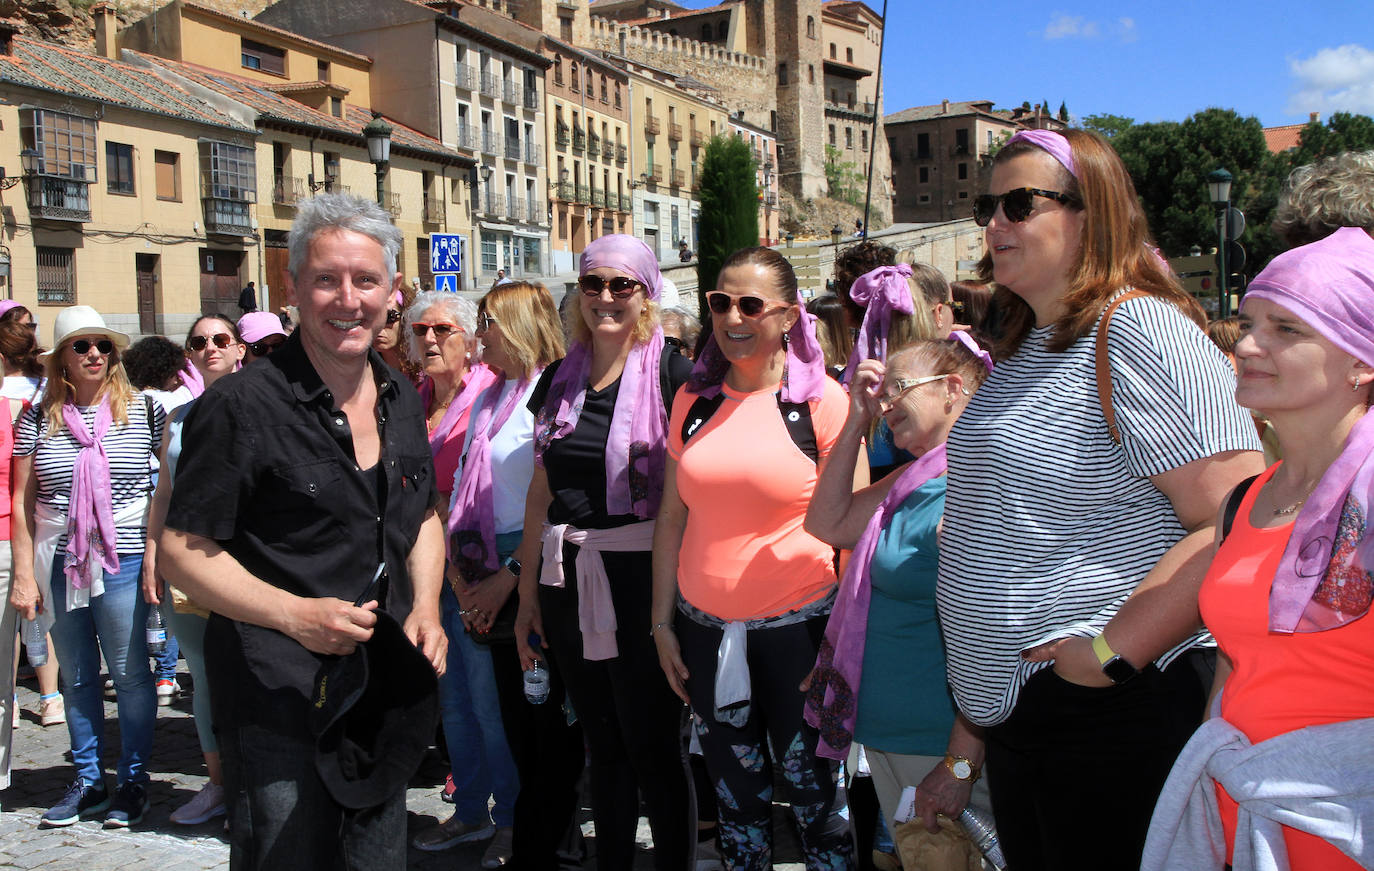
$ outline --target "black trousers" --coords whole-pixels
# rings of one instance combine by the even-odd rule
[[[1178,754],[1201,720],[1205,694],[1193,665],[1185,655],[1162,673],[1152,665],[1123,685],[1095,689],[1069,683],[1047,668],[1035,674],[1026,684],[1008,721],[986,730],[989,786],[998,832],[1009,868],[1019,871],[1138,869],[1145,837],[1158,795]]]

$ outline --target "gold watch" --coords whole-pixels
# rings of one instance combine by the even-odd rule
[[[953,776],[958,780],[970,783],[976,782],[980,776],[980,770],[972,761],[965,757],[946,754],[944,758],[944,764]]]

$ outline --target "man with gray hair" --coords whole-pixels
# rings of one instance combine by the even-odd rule
[[[299,327],[279,349],[259,363],[218,382],[199,399],[185,420],[176,483],[159,547],[159,572],[212,612],[204,643],[215,724],[223,759],[233,868],[405,868],[406,857],[405,783],[433,734],[435,672],[445,664],[446,639],[438,617],[445,548],[423,411],[414,388],[385,365],[370,344],[385,323],[388,302],[404,280],[395,267],[402,235],[375,203],[341,194],[325,194],[301,204],[291,231],[286,292],[299,311]]]
[[[1361,152],[1342,152],[1296,168],[1287,178],[1271,227],[1289,249],[1318,241],[1342,227],[1359,227],[1374,236],[1374,150]]]

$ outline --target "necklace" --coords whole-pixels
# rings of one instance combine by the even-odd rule
[[[1306,501],[1306,497],[1286,506],[1274,508],[1272,513],[1274,517],[1289,515],[1297,511]]]

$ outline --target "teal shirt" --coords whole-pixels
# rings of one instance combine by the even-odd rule
[[[870,570],[872,589],[856,721],[856,740],[866,746],[893,753],[934,756],[944,754],[956,712],[946,682],[945,657],[936,609],[938,549],[937,532],[945,504],[946,480],[943,476],[923,484],[898,507],[879,539]]]

